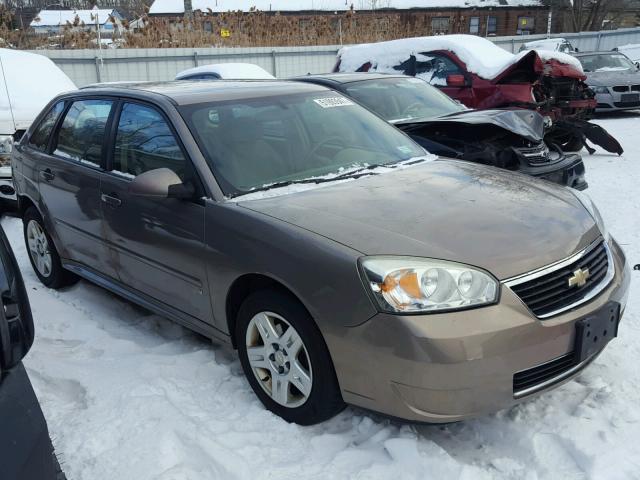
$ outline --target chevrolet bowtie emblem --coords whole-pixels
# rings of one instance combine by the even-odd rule
[[[573,272],[573,276],[568,279],[568,283],[569,287],[574,287],[572,286],[580,287],[584,286],[589,278],[590,274],[589,269],[579,269]]]

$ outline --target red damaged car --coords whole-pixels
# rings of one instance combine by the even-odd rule
[[[515,55],[499,47],[487,39],[471,35],[445,35],[441,36],[413,38],[344,47],[339,52],[334,72],[360,72],[401,73],[422,78],[470,108],[479,109],[512,107],[534,109],[546,117],[551,124],[544,139],[549,143],[554,143],[567,150],[577,150],[586,145],[585,138],[612,152],[622,154],[622,149],[618,142],[600,127],[587,121],[597,104],[593,92],[584,82],[586,77],[579,62],[572,56],[558,52],[546,51],[525,51]]]

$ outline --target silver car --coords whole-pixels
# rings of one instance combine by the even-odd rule
[[[586,83],[595,91],[597,102],[596,112],[602,112],[635,109],[640,108],[640,70],[637,64],[633,63],[627,56],[619,52],[613,51],[611,52],[588,52],[575,55],[581,63],[587,78]]]

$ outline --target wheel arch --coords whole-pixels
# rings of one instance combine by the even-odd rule
[[[282,282],[268,275],[257,273],[249,273],[238,277],[231,285],[227,293],[225,303],[225,309],[227,326],[233,348],[237,348],[234,332],[238,313],[242,304],[246,298],[253,293],[258,291],[270,289],[277,290],[290,296],[296,300],[309,313],[311,318],[313,319],[309,309],[296,293]]]

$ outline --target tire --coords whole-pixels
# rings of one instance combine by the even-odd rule
[[[235,337],[243,370],[252,388],[265,407],[285,420],[302,425],[311,425],[322,422],[334,416],[345,408],[331,358],[322,335],[310,315],[297,299],[285,292],[269,289],[253,293],[242,304],[237,317]],[[266,333],[271,336],[266,341],[264,330],[260,330],[266,320],[273,329]],[[248,348],[252,348],[252,360],[249,361]],[[253,368],[259,364],[266,368]],[[264,355],[258,354],[263,347]],[[275,387],[285,384],[284,388]]]
[[[46,286],[53,289],[58,289],[72,284],[78,281],[78,277],[62,267],[59,255],[53,242],[44,225],[41,215],[34,207],[30,207],[26,211],[23,216],[24,239],[30,261],[33,268],[40,281]],[[49,257],[49,262],[41,263],[44,257],[38,255],[38,250],[45,257],[47,253]],[[37,246],[32,249],[35,234],[38,234],[36,240]]]

